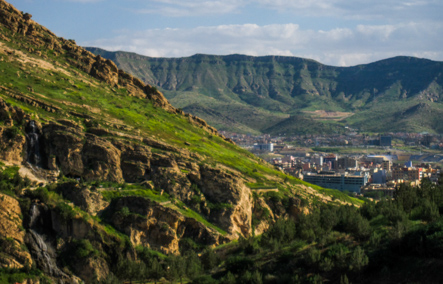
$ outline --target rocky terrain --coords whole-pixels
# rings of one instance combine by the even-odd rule
[[[74,41],[60,38],[32,20],[32,16],[17,10],[5,1],[0,0],[0,136],[0,269],[12,277],[17,274],[21,283],[41,283],[47,281],[62,283],[93,283],[106,279],[119,271],[118,263],[128,260],[137,263],[145,256],[147,250],[152,254],[180,255],[189,245],[201,250],[264,232],[277,218],[297,218],[300,212],[309,210],[309,200],[318,198],[302,186],[299,180],[285,175],[232,143],[202,119],[172,107],[160,91],[121,70],[111,61],[77,46]],[[279,189],[275,192],[262,194],[254,189],[271,184]],[[342,195],[344,201],[357,202],[349,197]],[[341,203],[340,199],[335,199],[332,203]]]

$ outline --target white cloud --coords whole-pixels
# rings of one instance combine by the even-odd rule
[[[388,21],[408,18],[421,19],[426,19],[431,17],[436,20],[441,20],[441,13],[443,10],[443,1],[437,0],[374,0],[370,1],[364,0],[356,0],[352,1],[346,0],[223,0],[160,0],[148,1],[134,0],[140,2],[140,9],[134,11],[138,13],[145,13],[158,14],[176,17],[236,13],[240,13],[252,7],[256,7],[268,10],[270,12],[275,11],[294,14],[300,16],[329,17],[353,19],[378,20]],[[435,13],[435,11],[440,11],[440,13]]]
[[[158,14],[175,17],[192,16],[214,14],[220,14],[235,13],[239,8],[244,6],[245,1],[239,0],[227,0],[223,1],[219,0],[214,1],[212,0],[182,0],[184,1],[176,0],[155,0],[147,3],[150,5],[143,4],[146,8],[135,10],[133,11],[137,13]]]
[[[93,3],[107,1],[105,0],[65,0],[63,1],[70,2],[86,3]]]
[[[263,55],[286,55],[311,58],[326,64],[344,66],[360,64],[398,55],[407,55],[430,58],[436,60],[443,60],[443,52],[441,48],[443,41],[438,35],[443,34],[443,25],[436,23],[423,24],[411,22],[407,24],[389,25],[359,25],[352,29],[348,28],[339,28],[328,30],[303,30],[297,24],[269,25],[261,26],[254,24],[213,26],[209,27],[199,27],[192,29],[157,29],[135,32],[127,30],[117,32],[117,36],[113,38],[105,38],[95,41],[82,43],[83,45],[100,47],[110,50],[124,50],[155,57],[180,57],[192,55],[196,53],[217,54],[222,55],[236,53],[258,56]]]

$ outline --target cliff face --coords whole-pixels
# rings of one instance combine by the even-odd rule
[[[203,225],[192,218],[185,217],[174,210],[144,198],[136,197],[127,197],[118,200],[113,209],[114,214],[112,219],[115,226],[126,233],[134,244],[141,245],[149,244],[153,248],[157,249],[165,253],[171,253],[175,254],[179,253],[179,243],[181,238],[189,238],[202,245],[216,246],[229,240],[222,236],[216,231]],[[122,208],[127,208],[128,212],[126,214],[122,213]]]
[[[26,269],[30,266],[38,268],[47,276],[61,283],[73,283],[80,281],[77,276],[88,283],[100,281],[116,269],[116,262],[123,259],[138,261],[139,256],[135,248],[149,248],[169,254],[178,254],[190,242],[202,248],[213,247],[237,238],[251,236],[253,219],[267,217],[254,231],[261,232],[273,221],[274,216],[288,217],[287,208],[275,205],[271,199],[263,197],[259,207],[246,183],[269,182],[288,187],[288,191],[280,195],[290,194],[292,185],[283,183],[281,173],[223,137],[203,120],[172,107],[155,88],[118,69],[112,61],[93,55],[71,41],[60,38],[31,20],[31,15],[21,13],[4,1],[0,0],[0,125],[0,171],[6,170],[5,164],[17,165],[17,175],[24,173],[34,177],[30,184],[18,183],[11,188],[4,186],[5,182],[12,182],[7,175],[2,176],[0,192],[0,235],[1,243],[0,264],[5,267]],[[271,207],[279,211],[270,218],[264,212]]]
[[[9,139],[5,138],[5,145],[10,145],[16,141],[23,141],[23,146],[17,149],[10,146],[3,152],[7,153],[11,148],[18,161],[30,162],[28,157],[38,152],[41,167],[51,172],[62,173],[67,176],[76,177],[88,180],[102,180],[120,183],[125,182],[139,182],[151,180],[155,188],[161,189],[170,195],[189,204],[198,193],[191,189],[192,183],[201,188],[201,193],[214,204],[228,204],[229,208],[211,211],[207,204],[202,204],[201,213],[234,237],[238,234],[248,236],[251,232],[251,191],[244,184],[239,176],[235,176],[219,169],[213,169],[207,165],[198,166],[200,157],[164,143],[159,144],[162,148],[177,151],[152,154],[151,148],[147,144],[153,145],[152,140],[141,137],[131,136],[131,140],[126,140],[118,136],[113,136],[114,132],[92,128],[86,130],[73,121],[65,120],[54,121],[43,125],[30,120],[24,120],[25,129],[29,129],[32,122],[35,126],[32,130],[38,139],[38,149],[23,148],[26,140],[19,132],[16,137]],[[0,99],[3,106],[2,112],[10,115],[10,108]],[[28,144],[32,133],[26,133]]]
[[[1,251],[4,252],[0,254],[0,267],[16,268],[18,269],[23,267],[32,265],[33,261],[28,251],[23,249],[22,245],[24,242],[26,232],[23,227],[22,220],[22,212],[17,200],[0,192],[0,233]]]

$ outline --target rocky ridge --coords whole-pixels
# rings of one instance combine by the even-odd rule
[[[270,179],[288,191],[274,196],[253,192],[245,183],[264,181],[255,167],[267,169],[259,160],[227,141],[201,119],[171,107],[156,89],[117,69],[111,61],[92,55],[68,40],[58,38],[49,31],[32,21],[30,15],[21,13],[5,2],[0,0],[0,7],[2,36],[0,40],[0,71],[5,73],[9,81],[0,83],[0,161],[18,166],[37,177],[29,190],[16,189],[14,197],[7,197],[8,202],[0,204],[6,215],[16,216],[13,223],[6,223],[0,227],[0,236],[15,240],[15,247],[25,247],[29,250],[9,250],[2,257],[2,267],[24,267],[33,263],[47,275],[64,283],[75,283],[79,277],[88,283],[102,279],[115,269],[115,261],[124,258],[136,261],[138,257],[135,247],[149,248],[169,254],[179,254],[187,241],[203,247],[213,247],[231,240],[264,232],[277,218],[296,218],[301,210],[292,210],[301,204],[294,194],[295,186],[282,181],[278,175],[266,174]],[[121,103],[129,98],[134,105],[151,101],[155,108],[146,104],[155,120],[149,121],[173,129],[169,137],[143,130],[138,122],[130,124],[126,118],[113,115],[105,106],[87,104],[113,96],[116,101],[108,100],[119,111],[126,111]],[[236,167],[236,161],[252,163],[249,176]],[[218,152],[226,151],[229,159],[218,161]],[[178,139],[180,131],[194,140]],[[289,202],[280,202],[287,194],[292,196]],[[213,153],[197,148],[211,146]],[[184,132],[183,128],[197,129],[194,133]],[[74,256],[70,261],[62,260],[64,255]],[[85,92],[95,94],[89,102]],[[245,156],[244,160],[236,160],[234,156]],[[8,232],[7,227],[19,228]],[[5,209],[14,208],[14,212]]]
[[[41,56],[41,48],[52,51],[56,55],[63,55],[67,57],[67,61],[70,65],[78,68],[88,74],[116,88],[126,88],[129,96],[134,96],[148,99],[156,105],[170,112],[186,116],[192,123],[215,135],[219,135],[216,129],[208,125],[203,119],[183,112],[182,110],[174,108],[165,98],[163,94],[154,87],[144,83],[139,79],[117,68],[114,62],[108,59],[104,59],[99,55],[95,55],[83,48],[75,44],[75,41],[58,37],[53,33],[44,27],[32,20],[32,15],[18,11],[15,7],[3,0],[0,0],[0,23],[12,32],[12,37],[16,34],[24,36],[29,44],[26,48],[29,53]],[[4,48],[3,52],[13,55],[18,55],[21,53]],[[5,35],[2,35],[0,39],[8,42],[12,40]],[[43,59],[47,59],[47,56],[43,55]]]

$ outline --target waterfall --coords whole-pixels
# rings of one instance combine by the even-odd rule
[[[26,131],[28,142],[27,161],[31,164],[38,165],[40,168],[41,164],[40,146],[39,141],[39,133],[38,129],[34,120],[33,120],[31,121],[30,121]]]
[[[44,228],[41,218],[43,217],[38,205],[36,204],[32,204],[30,211],[29,231],[27,239],[28,246],[32,255],[36,262],[39,268],[43,270],[47,274],[51,276],[60,278],[69,279],[70,277],[58,268],[56,261],[56,254],[55,250],[48,239],[48,235],[43,234]]]

